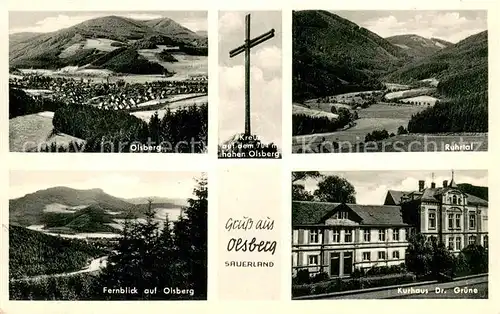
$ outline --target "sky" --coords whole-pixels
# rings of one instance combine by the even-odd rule
[[[183,26],[193,31],[208,31],[207,15],[207,11],[172,11],[168,12],[162,11],[139,11],[135,12],[125,11],[56,11],[58,12],[44,11],[31,12],[27,11],[11,11],[9,14],[9,33],[28,32],[50,32],[69,27],[90,19],[104,16],[115,15],[143,20],[167,17],[172,19]]]
[[[170,172],[148,171],[137,172],[131,171],[124,172],[98,171],[28,171],[14,170],[10,172],[9,199],[21,197],[27,194],[52,187],[63,186],[78,189],[91,189],[100,188],[110,195],[121,198],[150,197],[154,196],[172,198],[181,198],[186,199],[192,197],[192,192],[196,185],[195,179],[201,177],[203,173],[197,172]]]
[[[387,37],[404,34],[416,34],[428,38],[435,37],[455,43],[471,35],[478,33],[487,29],[487,11],[481,11],[464,10],[460,11],[400,11],[394,10],[392,11],[331,11],[334,13],[372,31],[382,37]]]
[[[219,124],[219,143],[223,143],[236,134],[244,133],[245,107],[244,80],[244,53],[233,58],[229,58],[229,51],[243,44],[245,35],[245,14],[251,13],[251,39],[275,28],[275,36],[270,39],[251,49],[250,61],[251,65],[250,99],[251,117],[251,132],[266,144],[272,142],[281,148],[282,116],[282,58],[281,11],[257,11],[251,12],[229,11],[220,11],[219,16],[218,35],[219,41],[218,45],[219,61],[219,104],[218,108]]]
[[[429,171],[353,171],[343,172],[339,171],[333,172],[320,172],[324,175],[336,175],[344,178],[354,186],[356,193],[355,197],[358,204],[370,204],[372,205],[383,204],[388,190],[409,191],[418,190],[418,180],[425,180],[426,187],[430,187],[432,180],[432,174],[434,174],[434,181],[437,187],[441,187],[444,180],[451,181],[451,170],[445,171],[427,170]],[[467,183],[480,186],[488,186],[488,175],[486,170],[454,170],[454,179],[457,184],[462,183]],[[306,190],[311,192],[316,189],[318,180],[308,179],[305,181],[296,182],[304,184]]]

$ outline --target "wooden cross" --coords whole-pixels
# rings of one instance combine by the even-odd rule
[[[251,135],[250,120],[250,49],[256,46],[273,37],[275,30],[271,29],[270,31],[252,39],[250,39],[250,14],[245,15],[245,40],[244,44],[230,51],[229,54],[230,58],[234,57],[238,55],[243,52],[245,52],[245,135],[249,136]]]

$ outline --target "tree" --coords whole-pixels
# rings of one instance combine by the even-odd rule
[[[432,270],[435,277],[439,278],[444,275],[449,278],[453,277],[453,273],[455,268],[456,263],[456,259],[454,255],[448,250],[443,242],[437,243],[437,241],[432,242],[433,247],[433,251]]]
[[[404,127],[405,126],[399,126],[397,132],[398,135],[405,134],[409,133],[408,132]]]
[[[309,191],[305,190],[305,189],[304,185],[300,184],[293,184],[292,187],[292,199],[296,201],[311,201],[313,200],[313,196]]]
[[[161,274],[166,274],[170,273],[170,269],[156,269],[158,257],[156,254],[159,237],[159,224],[154,218],[156,213],[152,208],[152,203],[150,200],[145,214],[146,218],[144,223],[130,220],[131,216],[127,218],[120,238],[114,252],[108,258],[108,265],[101,275],[98,281],[96,292],[102,295],[102,287],[137,287],[139,294],[127,294],[105,295],[106,298],[131,299],[148,299],[155,296],[153,295],[143,294],[144,289],[151,289],[158,285],[162,280]]]
[[[419,233],[410,237],[407,252],[405,259],[405,263],[408,270],[416,274],[421,276],[426,275],[431,272],[432,263],[433,257],[433,248],[431,243],[427,241],[425,236]]]
[[[355,190],[352,184],[345,179],[338,176],[332,175],[334,176],[328,176],[318,183],[318,187],[316,191],[314,191],[314,196],[321,201],[328,202],[336,202],[355,203]]]
[[[488,272],[488,250],[483,247],[483,246],[475,244],[471,244],[466,247],[462,252],[467,262],[468,267],[472,273],[476,274]]]
[[[207,214],[208,196],[207,179],[203,177],[198,180],[198,184],[194,191],[195,198],[188,200],[189,206],[184,209],[185,216],[181,216],[174,226],[174,241],[177,251],[177,253],[180,258],[178,272],[185,287],[194,289],[194,299],[206,299],[207,291]]]

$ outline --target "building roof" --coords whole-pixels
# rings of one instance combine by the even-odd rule
[[[401,201],[401,198],[406,194],[411,193],[407,191],[400,191],[392,190],[388,190],[388,194],[392,199],[395,205],[399,205]]]
[[[456,190],[449,186],[445,188],[440,187],[438,188],[427,188],[423,191],[423,195],[420,197],[414,199],[419,199],[423,201],[440,202],[440,200],[437,196],[442,194],[450,190]],[[473,195],[466,193],[460,192],[467,196],[467,202],[471,205],[488,206],[488,201]],[[389,189],[388,193],[394,200],[396,204],[400,204],[401,196],[409,195],[415,192],[410,192],[390,190]]]
[[[466,194],[468,198],[467,199],[468,204],[483,206],[488,206],[488,201],[487,201],[483,199],[470,194]]]
[[[386,205],[371,205],[349,204],[342,204],[349,208],[361,218],[360,225],[385,225],[389,226],[396,225],[406,225],[403,220],[400,206]],[[325,218],[333,213],[340,203],[316,202],[293,201],[292,206],[292,225],[307,225],[324,224]]]
[[[316,202],[300,201],[292,201],[292,225],[297,225],[318,224],[323,218],[341,203]]]

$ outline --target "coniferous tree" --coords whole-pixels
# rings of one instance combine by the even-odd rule
[[[180,279],[193,289],[196,299],[206,299],[207,281],[207,212],[208,196],[207,179],[204,177],[198,180],[198,185],[194,190],[195,198],[189,199],[189,206],[184,209],[185,217],[181,216],[174,226],[174,240],[178,253],[181,258],[178,272]]]

